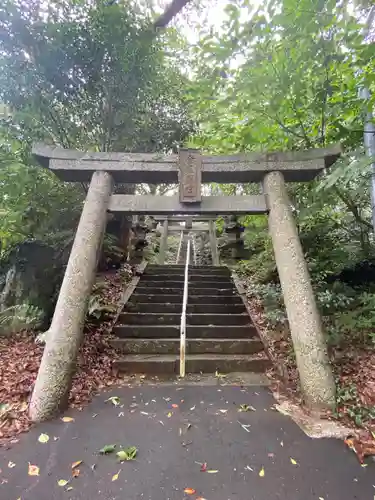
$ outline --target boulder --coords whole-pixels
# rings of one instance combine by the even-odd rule
[[[15,311],[22,307],[29,307],[33,317],[38,312],[40,326],[46,326],[53,313],[58,291],[60,287],[69,253],[70,247],[59,251],[51,246],[39,241],[26,241],[14,248],[4,261],[0,263],[0,314]]]

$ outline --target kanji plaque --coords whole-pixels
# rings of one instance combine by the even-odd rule
[[[202,161],[200,151],[193,149],[181,149],[179,152],[179,198],[181,203],[197,203],[201,202],[201,171]]]

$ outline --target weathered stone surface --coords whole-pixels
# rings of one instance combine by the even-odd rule
[[[233,354],[223,355],[213,354],[191,355],[186,355],[186,373],[214,373],[217,371],[221,373],[240,372],[251,372],[256,373],[263,372],[270,367],[270,361],[263,352],[253,355],[239,355]],[[156,355],[129,355],[113,363],[119,371],[126,373],[170,374],[179,372],[179,357],[174,355]]]
[[[83,326],[89,297],[95,276],[95,272],[107,218],[107,209],[112,189],[112,178],[107,172],[98,172],[93,175],[73,245],[53,317],[47,342],[42,359],[30,404],[30,416],[33,421],[41,421],[47,419],[58,412],[67,402],[73,376],[75,369],[78,350],[81,343]]]
[[[211,219],[209,222],[209,235],[211,251],[212,259],[212,264],[216,266],[220,264],[219,260],[218,245],[217,247],[216,229],[215,222]]]
[[[201,201],[201,180],[202,158],[199,151],[190,149],[181,149],[179,153],[179,163],[178,161],[179,173],[178,177],[179,183],[179,201],[182,203],[196,203]]]
[[[267,213],[267,205],[264,195],[234,196],[207,196],[203,197],[198,209],[194,204],[181,204],[177,196],[159,196],[147,195],[143,196],[133,195],[112,195],[109,210],[112,212],[147,214],[186,214],[198,212],[213,215],[220,215],[229,213],[244,214],[260,214]]]
[[[263,345],[259,338],[245,339],[201,339],[189,339],[187,346],[187,354],[252,354],[263,351]],[[180,346],[180,339],[172,339],[113,339],[109,342],[120,352],[124,354],[178,354]]]
[[[325,407],[332,408],[335,404],[335,388],[331,368],[328,360],[326,344],[321,322],[302,249],[291,209],[291,205],[287,192],[282,172],[273,172],[266,176],[264,182],[264,191],[268,195],[269,211],[269,228],[273,243],[276,263],[283,292],[301,383],[306,402],[313,407]]]
[[[28,306],[38,311],[39,327],[46,327],[52,315],[58,289],[61,283],[65,266],[68,258],[70,245],[66,245],[66,250],[58,251],[54,248],[39,241],[26,241],[14,248],[0,267],[0,313],[6,309],[25,306],[25,313]],[[0,333],[7,333],[7,321]]]
[[[163,225],[163,229],[162,231],[160,245],[158,259],[158,263],[159,265],[163,265],[165,261],[168,243],[168,228],[169,224],[168,220],[164,220]]]
[[[52,147],[36,143],[32,150],[41,164],[51,169],[62,179],[66,181],[88,181],[94,171],[107,170],[112,174],[116,182],[128,182],[130,177],[133,183],[178,183],[178,155],[81,152]],[[299,182],[313,179],[322,169],[333,164],[341,153],[341,147],[337,145],[327,148],[293,152],[250,153],[237,155],[223,156],[202,156],[202,182],[236,183],[261,182],[267,172],[278,170],[283,172],[287,181]]]
[[[209,325],[187,325],[187,339],[192,338],[220,338],[247,339],[258,336],[254,325],[240,325],[236,326],[230,325],[217,325],[213,326]],[[160,326],[140,325],[118,325],[114,327],[113,333],[120,338],[141,338],[145,339],[150,338],[180,338],[180,325],[164,325]]]

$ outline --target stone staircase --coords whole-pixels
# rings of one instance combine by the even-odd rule
[[[263,345],[235,288],[228,269],[224,267],[192,266],[189,269],[189,288],[187,312],[187,328],[186,373],[197,373],[264,372],[270,363],[264,352]],[[180,331],[184,278],[184,265],[164,266],[147,266],[134,292],[125,306],[113,331],[117,338],[112,340],[112,345],[124,355],[115,363],[116,368],[123,373],[168,374],[179,374],[179,353]]]

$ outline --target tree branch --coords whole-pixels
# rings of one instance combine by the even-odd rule
[[[348,194],[346,195],[336,186],[334,186],[334,190],[339,198],[340,198],[347,207],[348,209],[352,214],[357,223],[366,227],[370,230],[374,229],[373,228],[372,224],[367,221],[360,216],[359,210],[355,203],[350,197]]]
[[[170,22],[191,0],[172,0],[170,4],[166,8],[162,14],[157,18],[153,25],[153,29],[161,29],[166,27]]]

